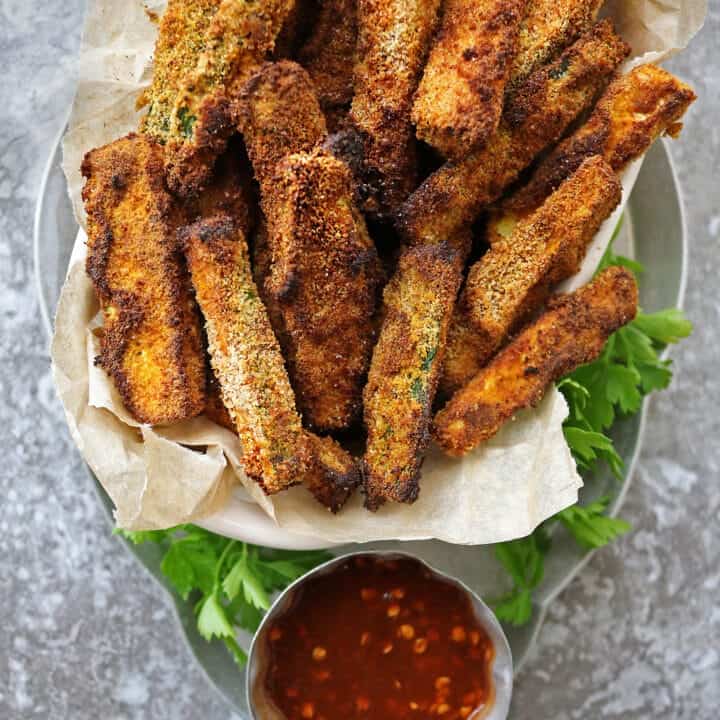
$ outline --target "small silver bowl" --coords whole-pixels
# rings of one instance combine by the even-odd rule
[[[249,652],[246,677],[246,696],[251,720],[284,720],[284,716],[264,698],[261,686],[263,676],[264,650],[267,646],[265,636],[274,619],[290,607],[300,587],[310,579],[330,573],[350,558],[361,557],[379,557],[390,560],[397,559],[412,559],[427,568],[435,577],[450,583],[463,591],[471,600],[477,619],[487,632],[495,647],[495,655],[492,666],[493,691],[491,703],[481,715],[472,715],[472,720],[504,720],[508,717],[513,685],[513,662],[509,644],[500,624],[494,614],[475,592],[453,577],[439,571],[413,554],[390,551],[359,551],[339,556],[315,568],[288,586],[274,601],[261,623],[253,639]]]

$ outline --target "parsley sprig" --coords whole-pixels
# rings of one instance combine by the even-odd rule
[[[223,641],[239,666],[243,666],[247,659],[244,651],[237,642],[237,632],[241,629],[254,633],[270,603],[272,594],[283,589],[293,581],[332,556],[324,551],[294,552],[262,548],[220,536],[193,525],[183,525],[167,530],[134,532],[116,531],[133,543],[153,542],[161,544],[165,551],[161,564],[161,570],[176,592],[185,600],[193,599],[199,633],[208,641],[217,638]]]
[[[670,361],[662,358],[662,350],[669,344],[675,343],[692,333],[692,325],[679,309],[668,309],[649,314],[640,311],[634,321],[612,334],[598,360],[577,369],[557,383],[568,404],[569,414],[564,424],[564,435],[579,468],[587,473],[594,470],[604,461],[615,476],[621,480],[624,470],[623,462],[607,432],[617,418],[633,415],[640,410],[643,397],[653,391],[667,388],[672,376]],[[626,521],[606,516],[610,498],[605,497],[586,506],[575,505],[562,511],[541,525],[528,537],[496,545],[494,554],[512,578],[513,586],[510,592],[494,604],[497,617],[510,624],[523,625],[530,620],[532,613],[532,594],[542,582],[544,571],[544,559],[551,545],[551,529],[560,522],[579,545],[588,550],[602,547],[631,529]],[[612,242],[597,271],[620,264],[640,276],[644,269],[639,263],[613,253]]]

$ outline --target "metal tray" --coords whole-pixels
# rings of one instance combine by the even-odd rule
[[[642,261],[647,270],[640,282],[641,306],[648,311],[681,305],[685,289],[686,235],[678,182],[665,143],[655,143],[648,153],[628,204],[622,230],[616,242],[616,250]],[[52,333],[52,322],[77,229],[72,213],[61,168],[60,137],[52,149],[41,187],[35,222],[34,245],[35,266],[41,310],[48,333]],[[213,685],[239,714],[245,718],[244,679],[220,643],[206,643],[198,634],[192,608],[174,594],[160,571],[161,549],[149,542],[142,546],[127,546],[159,584],[169,592],[175,605],[178,620],[191,651]],[[496,562],[490,548],[455,546],[436,541],[405,543],[391,542],[373,543],[363,547],[398,549],[419,555],[435,567],[458,578],[486,598],[496,597],[506,589],[507,578]],[[558,528],[546,564],[545,579],[534,600],[536,606],[532,622],[523,628],[509,628],[508,633],[517,671],[522,667],[541,627],[549,605],[586,563],[591,554],[583,552]],[[626,467],[625,479],[619,484],[607,471],[586,477],[581,499],[586,502],[609,493],[613,498],[611,514],[617,513],[631,481],[644,427],[645,413],[644,407],[640,414],[615,424],[612,434]],[[108,517],[112,522],[112,505],[99,484],[92,478],[95,489]],[[335,550],[344,553],[358,546],[343,546]]]

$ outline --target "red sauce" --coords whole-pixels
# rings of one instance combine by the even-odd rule
[[[492,641],[477,620],[469,596],[458,587],[438,577],[419,562],[410,558],[390,559],[375,556],[352,557],[326,575],[309,580],[298,591],[292,605],[268,627],[260,685],[287,720],[344,720],[349,717],[376,720],[439,718],[446,720],[480,717],[492,698],[491,666],[495,655]]]

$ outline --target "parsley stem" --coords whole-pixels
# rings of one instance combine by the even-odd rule
[[[215,572],[214,585],[217,587],[220,581],[220,576],[221,570],[230,550],[237,544],[237,540],[230,540],[226,545],[222,552],[218,561],[216,565]],[[245,546],[243,547],[244,551],[245,551]]]

